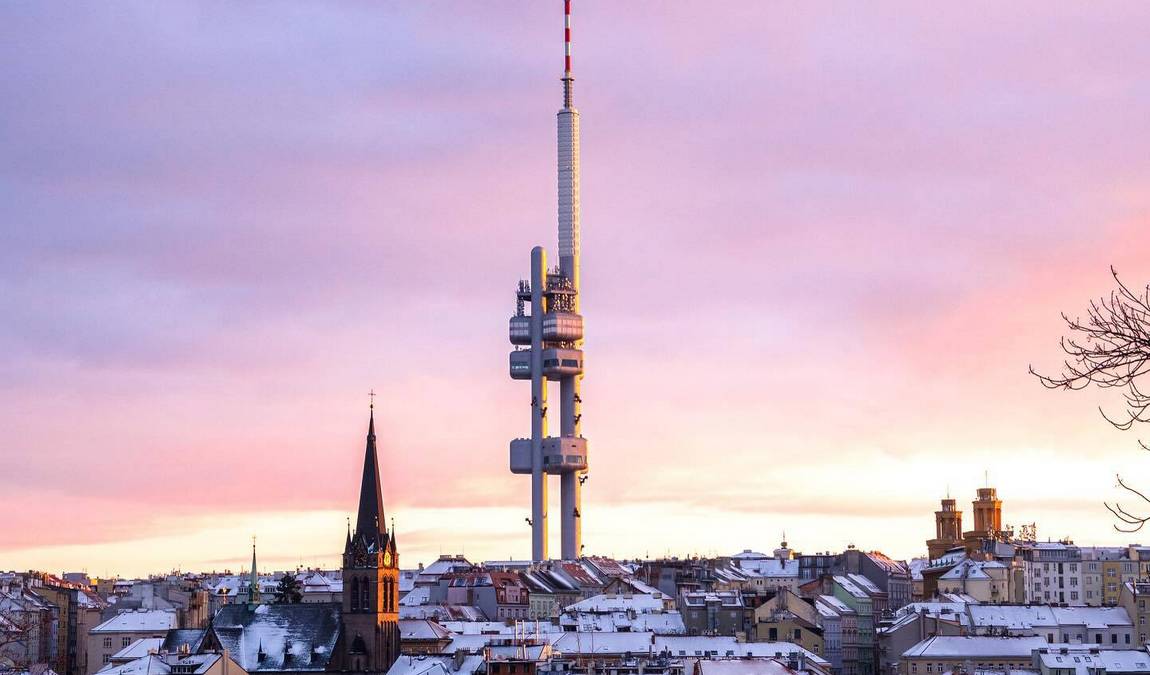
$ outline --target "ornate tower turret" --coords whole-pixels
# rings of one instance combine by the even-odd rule
[[[385,673],[399,657],[398,604],[399,582],[398,557],[394,540],[389,534],[385,522],[372,407],[370,415],[356,527],[347,540],[343,557],[343,627],[342,640],[345,670]]]

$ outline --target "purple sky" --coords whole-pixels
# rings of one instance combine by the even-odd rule
[[[555,245],[554,114],[560,103],[561,3],[509,3],[6,3],[0,7],[0,408],[0,558],[7,567],[138,573],[151,569],[238,566],[253,532],[268,565],[333,564],[356,494],[368,389],[376,388],[387,507],[398,521],[405,565],[464,550],[473,558],[528,555],[528,479],[506,473],[508,439],[528,432],[528,389],[506,378],[506,323],[532,244]],[[583,115],[584,310],[588,326],[584,429],[593,447],[584,518],[589,552],[635,556],[773,548],[783,529],[797,549],[880,548],[900,558],[920,554],[946,487],[966,504],[988,469],[1011,523],[1038,521],[1040,535],[1122,544],[1100,502],[1115,497],[1113,473],[1146,474],[1132,435],[1108,429],[1094,408],[1105,396],[1046,392],[1026,372],[1027,364],[1056,365],[1059,316],[1110,290],[1109,264],[1137,287],[1150,281],[1150,52],[1147,3],[869,4],[865,10],[834,4],[580,1],[574,3],[576,102]]]

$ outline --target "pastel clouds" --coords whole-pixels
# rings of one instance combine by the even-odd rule
[[[412,562],[450,551],[502,558],[525,550],[526,481],[506,474],[506,440],[526,432],[526,392],[506,377],[506,320],[532,244],[554,245],[554,112],[559,99],[559,12],[548,4],[388,6],[296,2],[289,5],[133,4],[68,9],[19,3],[0,8],[0,313],[0,510],[12,515],[0,530],[0,555],[16,567],[101,565],[125,573],[242,559],[245,536],[258,529],[272,563],[333,562],[356,485],[367,389],[379,390],[385,490]],[[1040,532],[1092,542],[1122,541],[1097,503],[1112,496],[1110,475],[1140,467],[1132,437],[1107,429],[1093,408],[1106,397],[1046,392],[1025,374],[1027,364],[1054,366],[1059,314],[1107,291],[1112,263],[1134,284],[1146,283],[1150,118],[1144,4],[930,7],[890,2],[852,11],[836,5],[578,2],[575,20],[576,101],[583,113],[585,309],[589,326],[586,429],[594,449],[586,523],[589,548],[622,555],[771,547],[782,528],[800,549],[841,548],[873,517],[890,520],[881,541],[854,542],[912,556],[931,532],[930,514],[947,483],[963,502],[989,468],[1013,523],[1039,520]],[[182,538],[193,553],[167,553]]]

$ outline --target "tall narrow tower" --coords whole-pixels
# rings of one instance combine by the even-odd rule
[[[385,673],[399,657],[400,639],[398,624],[398,601],[399,589],[398,556],[394,536],[386,530],[372,406],[370,414],[357,517],[354,532],[349,532],[343,557],[342,576],[344,591],[342,613],[343,633],[342,637],[344,670]]]
[[[570,0],[564,0],[564,46],[563,105],[557,114],[558,224],[559,266],[549,270],[544,249],[536,246],[531,252],[531,278],[519,282],[516,314],[510,319],[509,336],[516,349],[510,353],[510,377],[531,381],[531,438],[512,440],[510,448],[510,467],[512,472],[532,475],[532,560],[547,560],[547,475],[560,475],[561,541],[562,559],[572,559],[581,556],[581,484],[588,465],[586,440],[582,437],[580,383],[583,372],[583,320],[579,310],[580,270],[580,204],[579,115],[573,104],[573,76],[571,66],[571,27]],[[547,436],[547,397],[548,381],[558,380],[560,399],[560,433],[558,437]]]

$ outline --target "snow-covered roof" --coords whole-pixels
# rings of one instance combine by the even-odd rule
[[[1061,626],[1076,626],[1080,625],[1092,628],[1104,628],[1114,626],[1133,626],[1133,621],[1124,607],[1094,607],[1076,606],[1074,607],[1053,607],[1052,611],[1057,622]]]
[[[904,658],[1016,658],[1020,659],[1029,658],[1033,650],[1048,646],[1047,640],[1039,636],[1017,637],[938,636],[925,639],[902,653]]]
[[[848,594],[858,599],[868,599],[870,596],[850,578],[846,576],[835,575],[833,578],[835,583],[841,587]]]
[[[583,613],[607,613],[631,610],[637,612],[659,612],[663,610],[664,603],[662,598],[646,594],[600,594],[577,602],[566,607],[564,611]]]
[[[930,566],[930,561],[925,558],[916,558],[911,560],[908,564],[909,571],[911,575],[912,580],[918,581],[922,581],[922,571]]]
[[[651,651],[654,633],[636,632],[564,632],[552,645],[554,649],[564,654],[581,654],[585,655],[600,654],[623,654],[627,652],[638,654],[644,654]]]
[[[177,626],[177,617],[175,611],[165,610],[129,610],[121,613],[91,629],[90,633],[137,632],[164,632]]]
[[[931,601],[929,602],[913,602],[906,605],[897,611],[898,614],[910,614],[925,613],[932,616],[961,614],[965,614],[967,603]]]
[[[618,632],[622,631],[651,632],[662,635],[686,635],[686,628],[680,613],[676,611],[658,613],[643,613],[633,614],[625,612],[601,613],[566,613],[559,618],[561,627],[584,632]]]
[[[745,657],[774,657],[779,655],[802,654],[805,659],[826,669],[830,669],[830,663],[823,658],[795,644],[787,642],[738,642],[735,637],[723,636],[692,636],[684,637],[654,636],[654,652],[668,651],[672,656],[703,656],[707,655]]]
[[[119,665],[110,663],[97,672],[101,675],[168,675],[171,671],[171,667],[163,656],[152,654]]]
[[[743,595],[738,591],[684,591],[681,596],[681,604],[684,606],[692,606],[701,607],[709,603],[718,603],[722,606],[727,607],[743,607]]]
[[[329,603],[259,605],[251,609],[245,604],[223,606],[212,621],[211,631],[223,648],[229,650],[235,660],[248,672],[269,671],[324,671],[329,661],[340,631],[340,611],[338,605]]]
[[[1038,658],[1047,669],[1074,669],[1077,675],[1088,675],[1101,669],[1107,673],[1150,673],[1150,656],[1145,649],[1110,650],[1081,645],[1051,644],[1039,651]]]
[[[398,624],[401,640],[433,640],[448,639],[451,633],[444,627],[433,621],[425,619],[416,619],[414,620],[399,620]]]
[[[412,590],[401,597],[399,603],[402,606],[414,606],[427,605],[430,601],[431,587],[427,586],[420,586],[412,588]]]
[[[1007,566],[997,561],[977,561],[968,559],[962,561],[941,576],[940,579],[991,579],[991,574],[986,570],[1006,570]]]
[[[204,629],[172,629],[167,632],[160,650],[172,653],[176,653],[186,646],[187,650],[191,652],[195,652],[199,651],[199,647],[206,632]]]
[[[800,571],[799,561],[794,560],[767,558],[763,559],[753,558],[737,560],[738,566],[741,570],[766,578],[775,578],[798,579]]]
[[[466,605],[455,605],[440,604],[436,605],[423,605],[415,606],[399,605],[399,619],[429,619],[440,621],[460,620],[467,621],[483,621],[487,619],[486,615],[477,607]]]
[[[202,654],[181,655],[177,654],[149,654],[123,664],[109,664],[97,672],[101,675],[170,675],[173,665],[184,666],[195,666],[190,672],[194,675],[201,675],[209,670],[219,659],[223,658],[221,654],[206,653]],[[182,668],[180,672],[188,672],[187,668]]]
[[[791,669],[777,659],[758,659],[732,658],[730,659],[699,659],[698,663],[700,675],[793,675],[797,672]]]
[[[878,551],[871,551],[865,554],[871,561],[874,564],[879,567],[889,575],[905,575],[910,573],[907,564],[901,561],[897,561]]]
[[[520,633],[525,631],[529,634],[559,632],[563,631],[560,627],[548,621],[520,621],[515,625],[509,625],[505,622],[491,621],[442,621],[438,623],[456,636],[461,635],[512,635],[516,633],[517,627]]]
[[[458,651],[470,654],[480,653],[489,645],[500,640],[506,639],[506,634],[495,635],[489,634],[457,634],[452,636],[451,641],[443,650],[444,654],[452,654]]]
[[[1015,630],[1039,627],[1052,627],[1058,624],[1055,614],[1050,606],[1042,605],[982,605],[977,604],[966,606],[973,628],[1003,627]]]
[[[833,595],[819,595],[816,604],[823,605],[833,610],[838,614],[853,614],[856,612],[848,605]]]
[[[120,662],[139,658],[153,652],[159,652],[164,642],[165,638],[159,637],[150,637],[136,640],[111,656],[111,660]]]
[[[872,596],[883,593],[883,591],[874,583],[868,578],[861,574],[847,574],[848,578],[856,585]]]
[[[481,655],[469,655],[457,662],[452,656],[401,655],[388,671],[386,675],[471,675],[483,669],[485,658]]]

